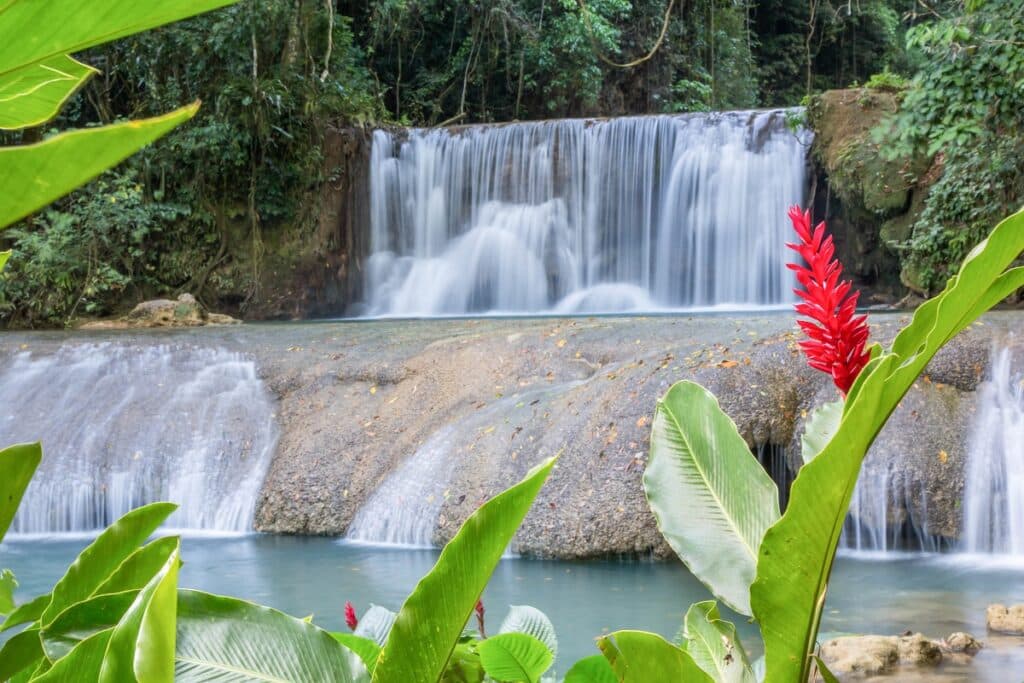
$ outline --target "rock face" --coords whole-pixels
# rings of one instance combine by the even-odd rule
[[[119,320],[90,322],[82,325],[82,329],[120,329],[174,327],[195,327],[207,325],[218,325],[237,324],[241,321],[226,315],[211,313],[190,294],[184,293],[175,300],[159,299],[140,303],[127,315]]]
[[[926,157],[889,160],[871,132],[885,117],[899,109],[896,93],[864,88],[826,91],[815,98],[808,108],[809,124],[816,134],[811,154],[817,177],[815,197],[816,215],[825,216],[836,239],[838,256],[850,274],[880,297],[904,295],[904,287],[918,293],[925,293],[918,274],[901,262],[893,244],[909,239],[913,225],[923,207],[930,183],[941,173],[941,162],[933,168],[933,160]]]
[[[676,380],[694,379],[714,391],[752,449],[765,445],[787,448],[794,466],[806,411],[822,401],[838,398],[827,377],[806,367],[789,317],[708,318],[635,318],[448,321],[352,323],[266,329],[249,349],[260,358],[261,372],[279,399],[280,443],[257,508],[257,528],[269,532],[342,535],[371,493],[441,428],[451,428],[450,465],[434,535],[435,543],[447,541],[477,506],[513,483],[542,458],[562,452],[557,466],[515,539],[519,552],[549,557],[578,558],[624,554],[670,555],[645,502],[641,484],[655,402]],[[928,534],[950,539],[958,537],[966,433],[976,385],[986,366],[992,338],[1019,324],[1021,314],[1005,313],[965,332],[934,359],[869,455],[870,468],[902,477],[901,496],[892,498],[887,518],[898,524],[910,519]],[[874,317],[873,337],[888,340],[905,320],[893,315]]]
[[[913,635],[895,636],[865,635],[861,636],[845,636],[826,641],[821,648],[821,655],[826,665],[832,673],[847,680],[892,673],[909,668],[935,668],[943,662],[944,654],[975,654],[982,645],[969,634],[957,633],[942,641],[933,641],[918,633]]]
[[[999,604],[989,605],[986,611],[986,623],[989,630],[1006,634],[1024,636],[1024,604],[1009,607]]]

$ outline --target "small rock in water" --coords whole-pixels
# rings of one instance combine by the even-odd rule
[[[1010,635],[1024,635],[1024,604],[1015,605],[1009,608],[1000,604],[989,605],[986,611],[986,624],[989,630]]]
[[[840,637],[825,642],[821,649],[821,656],[829,670],[834,674],[851,678],[867,677],[893,672],[900,666],[935,667],[943,661],[943,650],[940,643],[927,638],[919,633],[910,635],[894,636],[869,635]],[[969,634],[953,634],[947,641],[962,636],[981,647]]]
[[[146,301],[139,304],[124,318],[117,320],[107,320],[90,322],[82,325],[82,329],[114,329],[168,327],[192,327],[196,326],[236,324],[242,322],[224,314],[211,313],[190,294],[186,293],[180,295],[176,301],[165,299]]]
[[[961,653],[973,656],[984,647],[983,643],[974,638],[971,634],[963,632],[956,632],[947,637],[942,643],[943,649],[952,653]]]

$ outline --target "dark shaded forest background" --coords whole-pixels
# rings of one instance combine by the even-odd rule
[[[107,315],[145,297],[188,291],[243,314],[257,297],[265,254],[295,249],[315,227],[319,187],[332,180],[324,162],[324,136],[327,129],[384,125],[418,126],[571,117],[683,112],[808,104],[823,90],[865,86],[894,93],[900,109],[873,133],[876,148],[894,156],[939,156],[940,168],[908,239],[891,246],[919,262],[925,280],[938,282],[997,217],[1018,206],[1024,194],[1020,130],[1024,109],[1024,10],[1016,0],[437,0],[245,0],[235,6],[86,53],[82,58],[101,70],[52,126],[5,138],[8,143],[32,143],[58,130],[159,114],[190,100],[204,101],[197,120],[67,199],[7,232],[4,243],[16,252],[0,284],[0,316],[8,326],[60,326],[82,316]]]

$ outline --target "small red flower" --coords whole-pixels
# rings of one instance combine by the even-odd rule
[[[869,332],[866,316],[854,316],[860,292],[851,290],[851,282],[839,280],[843,267],[834,257],[833,236],[826,236],[826,227],[824,221],[811,230],[810,211],[802,211],[795,205],[787,213],[801,242],[787,245],[801,256],[807,265],[786,264],[794,272],[802,288],[793,290],[803,301],[795,306],[797,313],[813,319],[809,321],[799,320],[798,324],[809,339],[799,342],[810,366],[829,374],[844,397],[870,358],[865,346]]]
[[[358,619],[354,607],[350,601],[346,601],[344,607],[344,615],[346,624],[351,630],[355,630],[358,624]]]
[[[485,609],[481,599],[478,599],[474,608],[477,618],[478,626],[478,630],[482,638],[486,638],[484,626],[484,621]]]

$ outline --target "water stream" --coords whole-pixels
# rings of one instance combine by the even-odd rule
[[[44,457],[15,518],[11,532],[41,534],[102,529],[136,506],[168,499],[181,505],[168,522],[173,527],[221,531],[251,530],[255,502],[278,437],[272,400],[258,377],[254,361],[236,352],[185,345],[130,345],[115,343],[74,343],[60,346],[55,352],[37,354],[28,349],[6,359],[0,369],[0,444],[43,439]]]
[[[375,316],[446,315],[486,312],[519,313],[572,313],[782,304],[791,300],[791,278],[786,269],[787,207],[804,199],[807,140],[788,129],[785,110],[587,120],[568,120],[374,134],[371,163],[371,236],[362,313]]]

